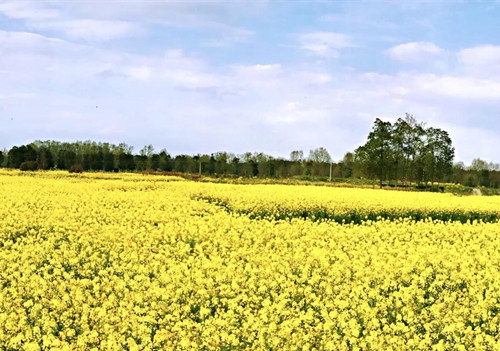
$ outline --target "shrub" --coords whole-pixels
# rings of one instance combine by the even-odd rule
[[[83,169],[82,165],[78,164],[75,164],[71,166],[69,170],[69,173],[83,173]]]
[[[20,168],[18,168],[22,171],[34,171],[38,169],[38,163],[35,161],[25,161],[20,164]]]

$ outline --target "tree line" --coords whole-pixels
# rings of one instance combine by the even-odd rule
[[[342,160],[334,162],[326,149],[322,147],[309,151],[308,156],[299,150],[292,151],[288,159],[274,157],[265,153],[249,152],[239,155],[226,152],[192,155],[183,154],[172,156],[164,149],[156,153],[152,145],[146,145],[138,153],[134,153],[133,147],[126,144],[99,143],[91,141],[76,142],[36,141],[26,145],[16,146],[7,151],[0,152],[0,166],[28,170],[40,169],[45,170],[54,169],[67,170],[76,165],[87,171],[117,172],[122,171],[155,171],[189,173],[208,176],[278,178],[300,177],[304,179],[321,180],[368,179],[379,182],[381,186],[385,183],[400,184],[425,184],[437,182],[448,182],[470,186],[500,187],[500,166],[476,159],[469,168],[462,163],[453,163],[455,152],[450,136],[445,130],[426,126],[407,113],[404,118],[399,118],[394,124],[377,118],[365,144],[353,151],[346,153]]]
[[[321,147],[310,151],[309,156],[305,158],[302,151],[295,151],[291,153],[291,159],[277,158],[261,152],[248,152],[241,155],[225,152],[219,152],[211,154],[193,155],[184,154],[172,156],[165,150],[156,153],[152,145],[146,145],[137,153],[133,153],[133,147],[123,143],[117,145],[109,143],[100,143],[89,141],[71,143],[54,141],[36,141],[26,145],[16,146],[5,152],[0,152],[0,166],[11,168],[24,168],[28,164],[29,168],[45,170],[53,169],[68,170],[75,165],[80,165],[84,171],[105,171],[109,172],[128,171],[145,171],[149,170],[223,176],[260,177],[264,178],[277,177],[289,177],[307,175],[317,177],[321,177],[329,174],[331,158],[327,150]],[[343,171],[336,176],[350,177],[351,172]]]

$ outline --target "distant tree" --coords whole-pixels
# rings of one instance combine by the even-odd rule
[[[140,171],[144,171],[148,169],[149,169],[148,164],[148,158],[146,155],[140,154],[142,155],[136,155],[134,156],[135,168]]]
[[[82,160],[81,164],[84,170],[87,171],[91,169],[91,163],[92,161],[91,156],[93,156],[89,153],[85,152],[82,155]]]
[[[291,162],[282,158],[273,158],[270,160],[273,177],[280,178],[287,177],[288,175],[288,169],[287,165]]]
[[[54,166],[53,156],[51,150],[46,147],[39,147],[37,153],[37,161],[39,169],[47,170],[53,168]]]
[[[118,168],[121,170],[126,170],[130,171],[135,169],[136,168],[135,164],[134,157],[131,153],[122,153],[119,155],[119,159]]]
[[[258,172],[258,165],[255,159],[255,155],[250,152],[246,152],[240,156],[241,163],[239,167],[240,171],[240,175],[247,177],[252,177],[257,176]]]
[[[332,160],[330,155],[327,150],[323,147],[318,148],[313,150],[310,150],[309,156],[309,160],[313,162],[322,163],[330,163]]]
[[[208,174],[215,174],[216,172],[216,160],[214,154],[211,154],[206,164],[206,170]]]
[[[239,176],[240,174],[240,159],[237,157],[233,157],[231,161],[231,173],[234,175]]]
[[[303,151],[299,150],[295,150],[297,151],[292,151],[290,154],[290,163],[286,166],[288,166],[288,175],[291,176],[299,176],[304,174],[304,170],[303,163],[305,160]]]
[[[35,149],[30,145],[23,145],[19,147],[15,146],[10,149],[8,153],[8,167],[13,168],[19,168],[22,162],[29,161],[37,161],[37,154]]]
[[[60,169],[64,169],[69,170],[72,165],[77,163],[76,162],[76,152],[70,149],[61,149],[59,152],[58,158],[58,162],[57,167]]]
[[[345,155],[340,166],[341,168],[341,177],[344,178],[348,178],[352,177],[353,173],[355,156],[353,153],[349,152],[345,154]]]
[[[496,170],[492,170],[494,171],[490,171],[489,184],[490,182],[489,186],[498,189],[500,186],[500,172]]]
[[[196,161],[191,156],[187,155],[179,155],[175,157],[174,164],[174,171],[178,172],[193,173],[197,173],[197,167],[198,165]]]
[[[124,153],[131,154],[133,153],[134,146],[130,146],[125,143],[121,143],[115,148],[117,149]]]
[[[228,166],[229,156],[226,152],[218,152],[214,154],[213,153],[214,160],[215,158],[215,163],[214,167],[215,169],[215,173],[219,175],[222,175],[227,173]]]
[[[495,163],[491,162],[488,165],[488,169],[491,171],[500,171],[500,165],[499,163]]]
[[[480,171],[479,172],[478,176],[479,180],[479,185],[482,186],[486,187],[490,187],[490,173],[489,169],[484,169]]]
[[[302,150],[295,150],[290,153],[290,161],[295,162],[300,162],[304,159],[304,155]]]
[[[304,169],[304,175],[309,176],[313,175],[313,163],[315,162],[308,160],[306,160],[302,162],[302,165]]]
[[[446,131],[436,128],[429,128],[424,131],[425,139],[423,150],[424,168],[427,179],[422,179],[425,180],[437,181],[442,180],[446,177],[451,175],[452,171],[455,152],[451,139]]]
[[[484,170],[489,170],[489,164],[485,161],[479,158],[474,158],[469,169],[478,172]]]
[[[103,151],[103,157],[102,155],[103,161],[103,170],[107,172],[110,172],[114,170],[114,157],[111,151],[111,150],[105,148]]]
[[[424,145],[425,125],[422,123],[417,122],[416,118],[406,112],[405,118],[399,118],[393,126],[393,155],[394,163],[395,179],[398,180],[401,174],[403,180],[419,180],[416,171],[419,162],[423,162],[422,155],[422,150]]]
[[[478,185],[488,187],[490,186],[490,167],[489,163],[479,158],[474,158],[471,165],[468,169],[474,173],[475,173],[475,177],[477,181],[475,185]]]
[[[406,119],[400,118],[394,123],[392,131],[392,147],[393,151],[394,171],[394,178],[397,182],[401,178],[405,181],[407,178],[407,172],[409,165],[409,157],[408,153],[409,149],[409,139],[408,135],[411,131],[412,128],[408,120],[408,115]]]
[[[257,164],[258,176],[261,178],[267,178],[274,177],[276,171],[275,166],[274,159],[268,156],[261,153],[260,153],[256,159]]]
[[[99,171],[103,170],[104,166],[104,153],[102,149],[102,148],[99,147],[96,152],[94,152],[93,151],[91,160],[92,158],[91,166],[93,170],[99,170]]]
[[[366,164],[368,172],[373,176],[377,176],[381,186],[383,181],[385,180],[390,171],[390,167],[393,163],[392,140],[392,126],[390,122],[385,122],[377,118],[374,123],[373,129],[368,136],[366,144],[356,149],[356,157]]]
[[[466,180],[465,179],[467,171],[466,170],[465,164],[462,162],[455,162],[452,168],[452,174],[451,181],[456,184],[465,184]]]
[[[172,160],[170,156],[166,150],[164,148],[159,154],[160,159],[159,164],[159,169],[163,171],[172,171],[173,167]]]
[[[407,113],[405,118],[400,118],[393,124],[381,120],[377,118],[365,144],[356,149],[354,160],[357,172],[361,171],[368,176],[379,178],[380,182],[384,180],[423,181],[435,181],[456,179],[453,166],[455,151],[449,134],[444,130],[432,127],[426,128],[424,123],[420,123],[411,115]]]
[[[145,164],[144,165],[142,161],[138,164],[145,169],[151,169],[152,167],[152,156],[154,153],[154,149],[153,147],[150,143],[149,145],[145,145],[140,151],[141,161],[145,160]]]
[[[158,170],[160,167],[160,155],[158,154],[153,154],[151,157],[151,169],[156,170]]]
[[[145,145],[140,151],[140,155],[148,157],[148,158],[152,156],[154,152],[154,149],[152,145],[150,143],[149,145]]]

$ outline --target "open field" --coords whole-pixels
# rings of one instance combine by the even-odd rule
[[[458,197],[448,194],[414,193],[379,190],[276,185],[242,185],[195,183],[172,177],[96,173],[71,176],[64,172],[28,173],[0,171],[0,350],[289,350],[500,350],[500,197]]]
[[[464,223],[468,221],[481,220],[485,222],[497,222],[500,218],[500,196],[491,196],[486,198],[467,196],[456,196],[452,194],[439,194],[423,192],[392,191],[388,190],[348,188],[266,185],[241,186],[221,184],[217,186],[209,185],[200,188],[197,198],[224,207],[228,212],[244,214],[252,218],[285,219],[298,218],[309,219],[313,221],[324,220],[329,220],[341,223],[359,223],[369,220],[413,218],[418,221],[429,218],[446,221],[459,221]]]

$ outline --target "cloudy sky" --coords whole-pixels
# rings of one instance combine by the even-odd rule
[[[103,0],[45,1],[0,1],[0,148],[46,139],[65,141],[85,140],[123,142],[135,146],[136,151],[150,143],[158,150],[166,148],[171,154],[260,151],[277,156],[288,156],[291,151],[326,147],[336,160],[364,142],[375,118],[394,120],[408,112],[428,125],[448,129],[456,147],[457,159],[468,163],[475,157],[500,162],[500,4],[492,1],[457,2],[447,1],[258,1],[184,1],[156,0],[134,1]]]

